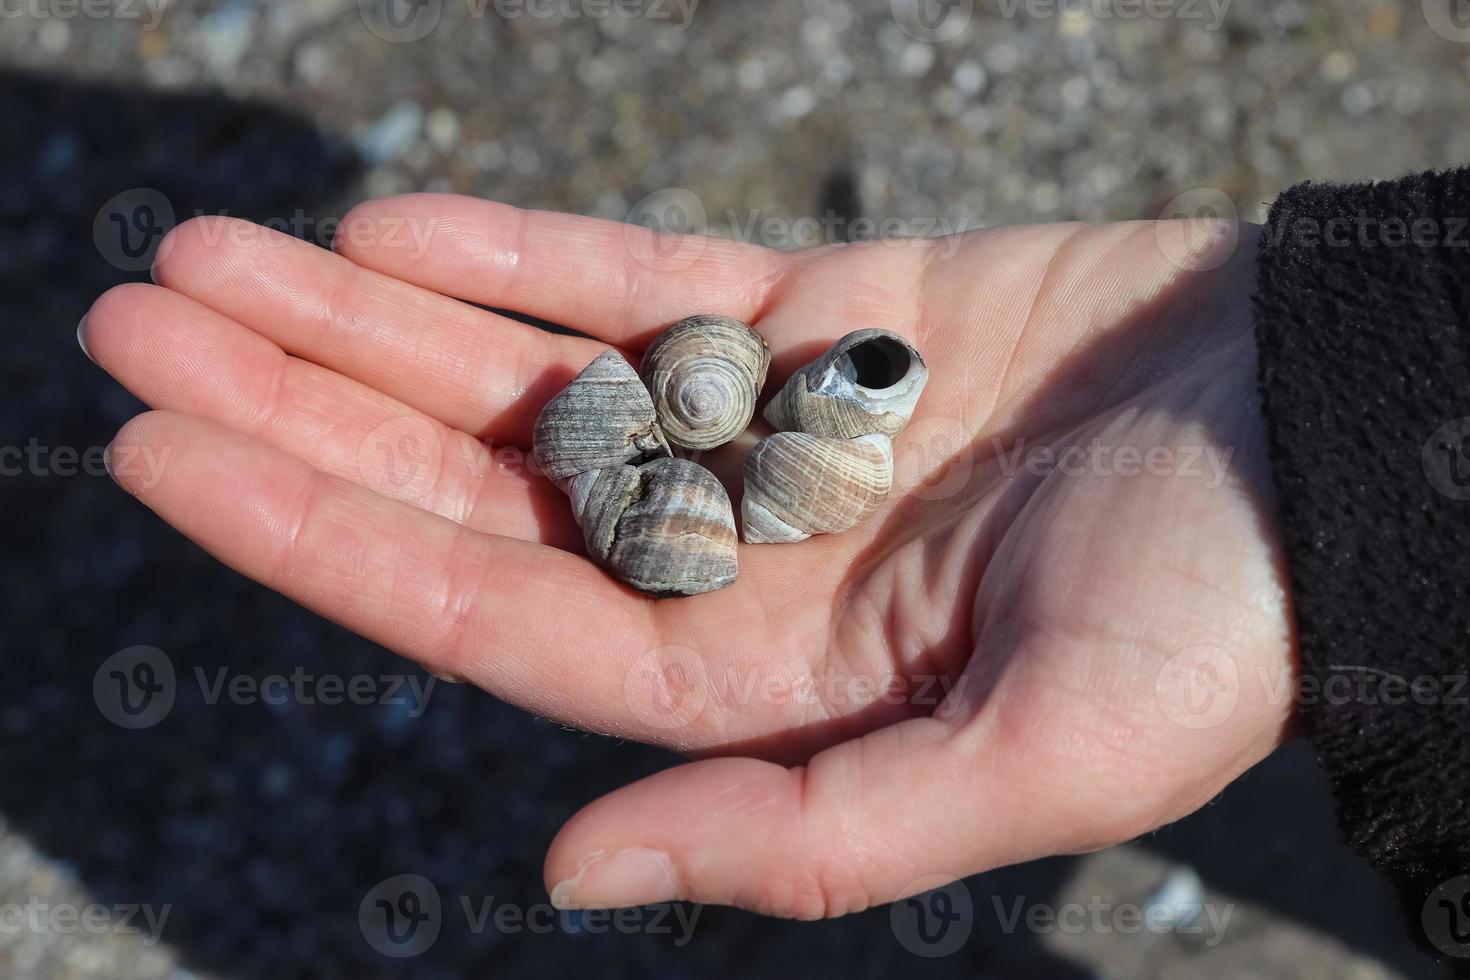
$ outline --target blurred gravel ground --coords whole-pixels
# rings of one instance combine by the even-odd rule
[[[694,14],[681,22],[675,0],[624,0],[649,16],[495,16],[495,9],[593,11],[598,0],[425,0],[424,17],[438,26],[417,42],[387,43],[365,26],[364,1],[168,3],[152,31],[141,0],[134,2],[140,20],[32,18],[0,20],[0,60],[9,65],[167,91],[212,87],[233,97],[267,100],[302,111],[326,131],[353,137],[370,157],[362,196],[425,189],[454,191],[619,218],[647,193],[674,186],[696,191],[716,231],[748,226],[752,213],[779,220],[812,214],[822,178],[835,168],[852,169],[870,215],[962,225],[1156,216],[1177,193],[1202,186],[1223,189],[1249,218],[1281,188],[1303,178],[1360,178],[1453,163],[1470,157],[1470,130],[1456,125],[1470,90],[1470,44],[1451,43],[1430,29],[1417,3],[1336,0],[1333,4],[1226,0],[1219,21],[1207,0],[1156,0],[1176,18],[1104,16],[1108,0],[992,0],[976,3],[963,33],[943,45],[914,40],[912,23],[892,13],[914,0],[764,4],[690,0]],[[1053,16],[1003,16],[1017,9],[1067,11]]]
[[[389,706],[211,703],[194,675],[405,674],[401,661],[223,570],[96,475],[64,476],[57,447],[98,448],[138,406],[76,352],[73,325],[98,292],[144,274],[109,237],[109,201],[162,200],[175,218],[220,211],[277,223],[325,244],[329,219],[364,197],[410,190],[444,190],[788,245],[866,234],[851,218],[892,219],[915,234],[1018,221],[1146,217],[1207,207],[1257,218],[1277,191],[1300,179],[1383,176],[1470,159],[1470,130],[1461,125],[1470,75],[1470,47],[1435,33],[1416,3],[1233,1],[1218,24],[1208,3],[1172,4],[1177,16],[1124,18],[1097,4],[980,3],[954,39],[933,44],[902,2],[699,3],[682,19],[649,0],[641,17],[596,16],[575,0],[504,5],[428,0],[418,41],[385,27],[376,5],[341,1],[167,3],[155,25],[143,3],[90,6],[113,17],[64,16],[67,0],[29,0],[0,9],[0,349],[4,358],[0,446],[37,447],[38,471],[0,480],[0,507],[12,519],[0,581],[7,685],[0,695],[0,976],[21,978],[362,977],[745,975],[881,976],[923,965],[967,977],[1375,977],[1435,975],[1411,949],[1383,885],[1337,845],[1326,790],[1303,745],[1278,754],[1197,815],[1127,848],[1000,871],[969,880],[972,934],[960,952],[925,964],[905,945],[886,908],[826,924],[792,924],[707,908],[687,945],[673,935],[598,933],[596,921],[561,917],[549,935],[474,929],[459,900],[540,904],[540,858],[556,827],[587,799],[674,760],[665,753],[565,731],[462,688],[436,687],[422,716]],[[1149,901],[1163,883],[1234,914],[1218,943],[1193,933],[1005,929],[1009,909]],[[127,732],[99,711],[92,679],[108,656],[139,643],[162,649],[178,676],[176,704],[157,726]],[[431,879],[443,901],[442,931],[427,952],[401,961],[375,953],[357,913],[379,881],[408,872]],[[168,909],[158,944],[121,925],[122,908]],[[66,928],[55,910],[99,906],[106,929]],[[40,907],[40,926],[17,925],[8,910]]]

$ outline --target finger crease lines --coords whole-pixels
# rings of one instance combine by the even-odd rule
[[[446,564],[448,571],[444,600],[440,608],[441,618],[448,618],[448,625],[438,645],[440,666],[457,676],[464,676],[461,668],[465,659],[464,645],[466,641],[468,624],[492,562],[490,552],[482,547],[481,552],[474,560],[478,566],[467,587],[455,588],[453,570],[457,554],[468,544],[484,544],[485,538],[460,526],[457,531],[450,559]]]
[[[1007,361],[995,390],[996,394],[991,410],[992,415],[1006,397],[1006,388],[1009,377],[1020,357],[1025,338],[1036,319],[1042,301],[1052,280],[1058,273],[1059,262],[1068,245],[1082,232],[1082,226],[1071,230],[1048,258],[1036,291],[1029,304],[1025,320],[1011,347]]]
[[[916,298],[913,326],[915,343],[919,346],[923,346],[928,337],[928,328],[927,300],[929,292],[928,287],[934,261],[941,254],[931,238],[924,248],[916,278],[914,291]]]
[[[434,513],[454,520],[458,523],[463,523],[454,516],[463,509],[463,491],[458,494],[459,500],[445,485],[446,475],[450,468],[446,461],[452,449],[452,434],[447,427],[434,420],[435,437],[439,445],[434,472],[426,484],[425,494],[427,498],[424,502],[427,509]]]
[[[250,435],[258,435],[268,428],[278,430],[284,427],[284,413],[283,409],[286,399],[286,391],[290,383],[289,376],[293,371],[295,359],[281,351],[277,360],[277,367],[272,373],[271,380],[255,404],[248,430]]]
[[[322,315],[318,341],[318,350],[329,355],[339,337],[356,335],[358,317],[354,312],[349,298],[360,291],[360,280],[366,271],[345,258],[341,260],[345,264],[325,298],[326,302]]]
[[[308,469],[307,484],[296,507],[296,516],[286,537],[278,567],[273,577],[273,582],[288,583],[296,576],[294,570],[298,560],[297,556],[305,526],[312,518],[323,490],[322,482],[326,478],[315,469]]]
[[[490,491],[490,475],[492,471],[493,459],[483,443],[469,435],[455,430],[450,430],[450,438],[464,447],[468,454],[470,471],[465,478],[466,489],[463,495],[464,503],[459,523],[471,528],[475,526],[473,522],[482,496]]]

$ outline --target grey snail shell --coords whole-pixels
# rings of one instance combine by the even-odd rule
[[[573,509],[591,557],[622,581],[654,596],[694,595],[731,585],[737,575],[737,538],[731,503],[719,481],[708,471],[692,461],[662,457],[638,466],[620,465],[587,472],[574,479],[570,488]]]
[[[721,315],[703,314],[682,319],[662,333],[643,355],[640,373],[647,384],[661,428],[670,443],[692,450],[709,450],[729,442],[744,432],[753,417],[756,400],[764,383],[771,356],[763,337],[742,321]]]
[[[842,337],[821,357],[798,370],[765,408],[764,416],[777,431],[793,431],[834,438],[853,438],[874,433],[893,438],[907,425],[928,379],[928,367],[917,349],[898,333],[877,329],[863,329]]]
[[[748,427],[770,363],[765,341],[742,321],[714,314],[682,319],[659,336],[643,357],[641,376],[614,350],[600,355],[543,408],[533,428],[533,455],[542,472],[569,496],[590,557],[622,581],[654,596],[694,595],[728,586],[738,577],[737,536],[730,500],[716,476],[692,461],[674,457],[671,445],[690,450],[712,449],[738,437]],[[872,515],[891,493],[894,466],[892,440],[910,420],[929,374],[923,358],[910,342],[892,331],[869,329],[845,335],[820,358],[799,370],[766,408],[765,416],[778,431],[757,443],[745,462],[741,534],[748,543],[787,542],[848,530]]]
[[[779,432],[761,441],[748,456],[744,472],[744,498],[742,504],[742,536],[747,543],[797,542],[815,534],[839,533],[859,524],[879,508],[891,490],[893,474],[892,443],[886,435],[870,434],[847,440],[796,432]]]
[[[542,409],[533,428],[533,458],[543,474],[565,492],[574,478],[590,471],[672,455],[656,419],[653,403],[633,367],[617,352],[610,349],[597,357]]]
[[[715,476],[697,464],[673,457],[656,418],[653,402],[634,369],[614,350],[599,355],[542,409],[533,429],[533,456],[541,471],[569,496],[590,557],[622,581],[655,596],[691,595],[721,588],[733,582],[737,574],[737,537],[731,502]]]

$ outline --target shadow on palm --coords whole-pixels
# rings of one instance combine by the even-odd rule
[[[964,419],[937,417],[923,401],[911,428],[896,440],[895,455],[909,471],[876,527],[850,533],[864,540],[857,550],[841,539],[805,541],[802,547],[827,549],[832,561],[844,567],[827,600],[833,640],[814,669],[812,689],[849,686],[845,704],[821,703],[828,716],[793,724],[764,735],[722,743],[698,754],[745,755],[798,764],[825,747],[905,719],[942,713],[979,714],[1025,646],[995,634],[979,605],[986,589],[1014,604],[1010,619],[1026,620],[1046,582],[1033,577],[1023,550],[987,579],[994,559],[1042,489],[1069,478],[1046,464],[1046,453],[1079,448],[1127,405],[1202,432],[1199,440],[1224,459],[1241,449],[1240,418],[1201,404],[1194,394],[1228,361],[1247,389],[1254,383],[1242,279],[1250,277],[1255,243],[1251,233],[1227,261],[1200,255],[1201,271],[1173,268],[1158,247],[1145,257],[1164,267],[1167,281],[1106,322],[1093,322],[1044,371],[1038,384],[981,412],[987,392],[978,390],[962,402]],[[915,645],[896,616],[879,617],[887,662],[873,659],[868,673],[852,670],[852,649],[841,646],[840,627],[876,593],[891,596],[900,577],[908,590],[931,598],[923,643]],[[1233,472],[1265,537],[1274,519],[1269,481],[1254,444],[1232,460]],[[787,375],[825,349],[817,342],[789,352],[774,369],[766,391],[776,391]],[[731,489],[738,510],[738,472],[745,448],[710,462]],[[955,363],[935,363],[934,379],[962,385]],[[1032,323],[1029,329],[1066,331],[1068,327]],[[1049,262],[1036,289],[1046,289]],[[1083,306],[1075,311],[1085,320],[1094,314]]]

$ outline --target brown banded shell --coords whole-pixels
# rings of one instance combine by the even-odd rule
[[[644,354],[640,372],[650,392],[659,424],[670,443],[692,450],[709,450],[729,442],[747,430],[769,366],[770,354],[764,339],[744,322],[726,316],[703,314],[683,318],[661,334]]]
[[[926,363],[916,348],[899,334],[887,330],[864,329],[843,336],[821,357],[798,370],[765,408],[764,417],[779,431],[793,431],[834,438],[853,438],[874,433],[894,438],[909,421],[929,376]]]
[[[837,439],[797,432],[779,432],[761,441],[747,459],[744,474],[744,497],[742,505],[742,536],[747,543],[795,542],[816,534],[841,532],[858,524],[877,510],[891,491],[893,471],[892,443],[886,435],[872,434],[850,439]]]
[[[705,468],[684,459],[662,458],[638,466],[620,465],[581,474],[569,487],[574,513],[583,531],[589,555],[625,583],[655,596],[691,595],[719,589],[732,583],[737,575],[737,537],[731,503],[719,481]]]
[[[634,369],[619,353],[610,349],[597,357],[542,409],[533,429],[533,456],[541,471],[565,492],[576,476],[599,469],[672,455],[658,424],[651,399]]]

